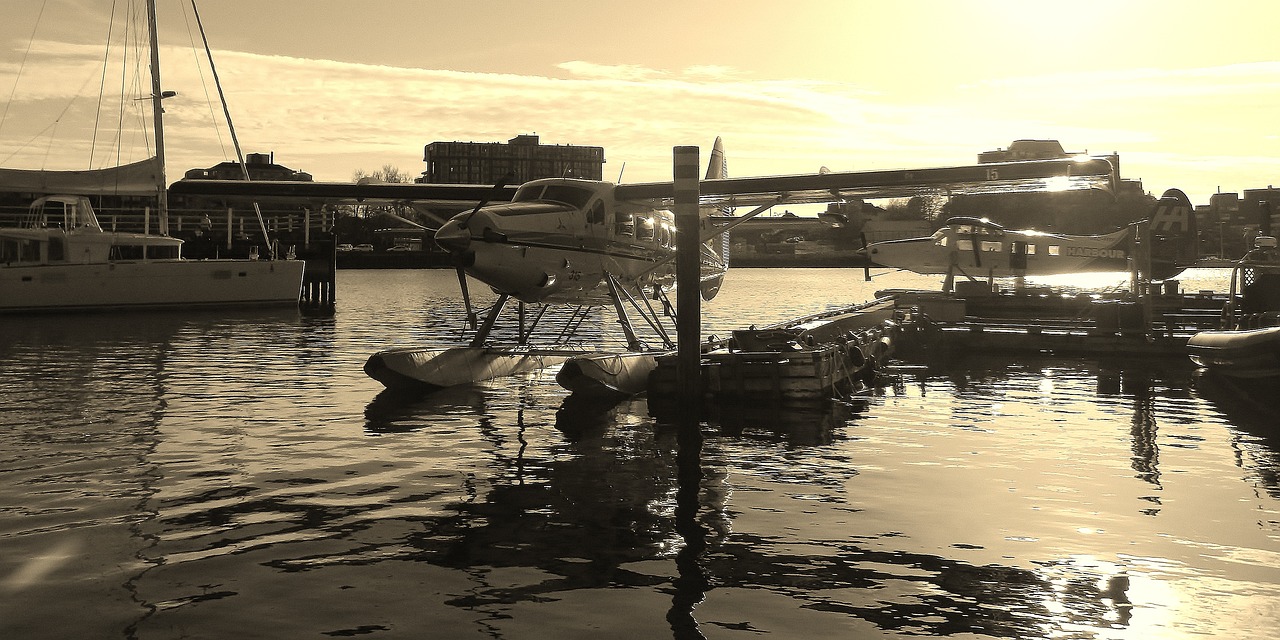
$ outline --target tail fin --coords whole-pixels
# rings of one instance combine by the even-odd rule
[[[722,284],[724,275],[728,267],[730,242],[728,233],[721,233],[708,239],[701,248],[702,277],[700,283],[701,296],[705,300],[711,300],[718,292]],[[717,137],[712,148],[705,179],[723,179],[729,176],[721,137]],[[732,215],[732,209],[726,205],[721,207],[706,207],[699,212],[702,222],[701,227],[708,229],[717,224],[717,218]]]
[[[722,179],[728,177],[728,172],[726,159],[721,138],[717,137],[713,145],[705,179]]]
[[[1193,264],[1198,258],[1198,235],[1194,210],[1187,196],[1180,189],[1167,189],[1156,203],[1151,218],[1151,238],[1152,280],[1163,280],[1174,276]]]

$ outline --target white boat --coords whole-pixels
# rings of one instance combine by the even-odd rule
[[[1192,361],[1212,373],[1239,379],[1263,379],[1273,383],[1280,379],[1280,249],[1275,236],[1261,235],[1255,239],[1255,247],[1238,262],[1232,272],[1229,299],[1223,310],[1222,329],[1199,332],[1190,338],[1187,345],[1188,354]],[[1268,234],[1270,210],[1266,208],[1263,228]]]
[[[36,200],[20,224],[0,227],[0,313],[203,306],[212,307],[298,303],[305,262],[291,259],[258,260],[256,255],[242,259],[188,260],[181,257],[182,240],[168,235],[161,98],[154,0],[147,1],[151,42],[152,107],[154,116],[156,157],[130,165],[93,171],[37,171],[0,169],[0,188],[11,191],[49,194]],[[150,233],[148,210],[142,233],[106,231],[101,227],[88,195],[155,195],[159,233]]]
[[[26,226],[0,228],[0,312],[36,312],[171,307],[297,304],[304,265],[300,260],[255,260],[249,259],[189,260],[181,258],[181,239],[149,233],[108,232],[102,229],[87,196],[56,195],[39,198],[31,207]]]
[[[1192,361],[1214,373],[1241,378],[1263,378],[1280,379],[1280,325],[1258,329],[1203,331],[1192,336],[1187,345],[1188,353]]]

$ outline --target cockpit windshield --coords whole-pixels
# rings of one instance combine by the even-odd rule
[[[578,208],[584,208],[595,193],[589,189],[573,185],[551,184],[528,184],[519,188],[513,198],[513,202],[549,201],[566,204]]]

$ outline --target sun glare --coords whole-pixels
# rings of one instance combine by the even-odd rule
[[[1046,179],[1045,182],[1046,191],[1051,192],[1060,192],[1069,190],[1071,187],[1071,178],[1068,176],[1055,176]]]

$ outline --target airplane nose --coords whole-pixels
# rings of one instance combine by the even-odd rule
[[[471,241],[471,237],[470,230],[462,226],[457,221],[450,221],[440,228],[436,233],[434,237],[437,244],[446,251],[456,254],[467,250]]]

